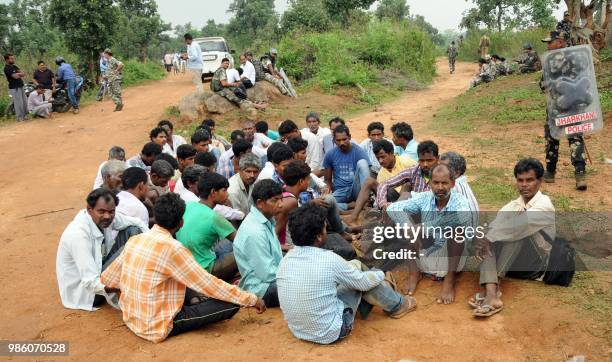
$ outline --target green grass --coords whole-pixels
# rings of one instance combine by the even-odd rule
[[[169,117],[173,117],[176,118],[180,116],[180,111],[178,107],[179,106],[173,105],[165,108],[164,114]]]

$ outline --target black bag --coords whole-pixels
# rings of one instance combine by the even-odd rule
[[[544,232],[540,230],[540,234],[552,246],[547,267],[545,271],[508,271],[506,276],[510,278],[535,280],[544,275],[542,280],[545,284],[552,285],[569,286],[575,273],[576,253],[574,248],[570,246],[569,242],[563,238],[557,238],[553,240]],[[521,251],[517,259],[524,260],[528,260],[528,258],[537,258],[536,252],[530,248],[524,246]]]
[[[570,245],[568,241],[562,238],[556,238],[555,240],[551,240],[549,236],[542,232],[542,234],[546,241],[552,244],[552,248],[549,259],[548,266],[543,278],[544,283],[551,285],[569,286],[575,273],[576,265],[576,250]]]

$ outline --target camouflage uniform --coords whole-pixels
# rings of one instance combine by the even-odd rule
[[[540,67],[540,60],[538,55],[535,50],[529,50],[522,58],[518,60],[519,66],[519,73],[523,74],[528,73],[532,73],[538,71]]]
[[[262,80],[265,80],[265,72],[262,64],[260,60],[254,59],[252,59],[251,62],[253,65],[255,69],[256,75],[256,82],[258,82]]]
[[[105,75],[107,79],[109,92],[113,101],[117,105],[122,105],[122,98],[121,94],[122,90],[121,88],[122,78],[122,73],[118,69],[119,65],[120,66],[124,64],[116,59],[116,58],[112,57],[106,62],[108,67]]]
[[[245,110],[252,110],[252,103],[248,100],[240,98],[234,94],[235,87],[224,87],[221,82],[223,80],[227,81],[226,69],[220,66],[215,72],[211,81],[211,90],[216,94],[227,99],[227,100]]]
[[[458,53],[457,48],[453,45],[452,44],[448,47],[447,51],[449,62],[449,66],[451,74],[454,73],[455,69],[455,64]]]
[[[573,45],[571,36],[572,32],[572,22],[563,20],[559,22],[558,22],[556,27],[556,31],[560,33],[564,38],[566,42],[567,46],[569,46]]]
[[[264,80],[265,80],[273,84],[280,90],[283,95],[288,95],[289,92],[285,86],[283,80],[277,78],[272,75],[268,70],[269,65],[275,66],[270,56],[266,55],[266,56],[262,57],[261,62],[264,72]]]
[[[470,86],[471,88],[475,87],[480,84],[485,83],[491,82],[495,77],[495,66],[490,63],[486,63],[482,65],[482,66],[480,74],[473,79]]]

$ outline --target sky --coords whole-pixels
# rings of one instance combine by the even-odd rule
[[[166,22],[170,22],[174,25],[190,22],[197,27],[203,26],[207,20],[212,18],[218,23],[226,23],[232,15],[226,12],[232,0],[156,0],[158,4],[158,10],[161,16]],[[469,7],[470,3],[464,0],[408,0],[407,2],[410,8],[410,13],[414,15],[423,15],[428,22],[441,31],[448,29],[452,29],[457,30],[463,11]],[[275,0],[276,12],[281,13],[288,8],[287,0]]]

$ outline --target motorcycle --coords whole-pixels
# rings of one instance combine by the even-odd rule
[[[58,113],[64,113],[69,111],[72,107],[68,97],[67,87],[65,82],[56,83],[56,87],[54,91],[52,103],[52,111]],[[77,76],[77,88],[75,92],[75,96],[79,101],[83,92],[89,88],[89,83],[87,79],[81,76]],[[29,83],[23,86],[26,98],[36,89],[34,83]],[[10,117],[15,115],[15,111],[11,96],[9,95],[11,99],[10,105],[6,108],[6,117]]]

